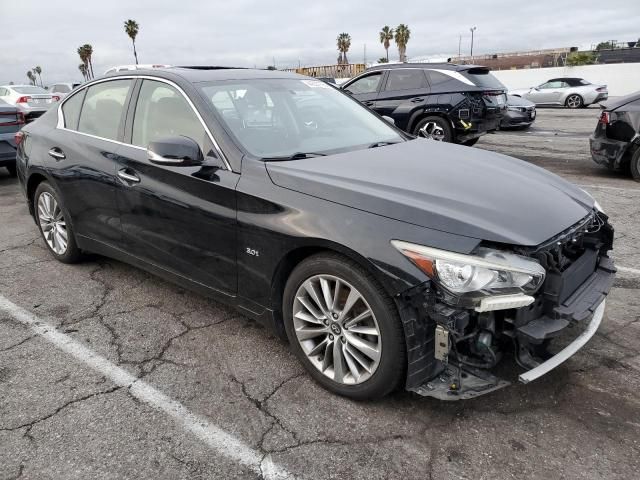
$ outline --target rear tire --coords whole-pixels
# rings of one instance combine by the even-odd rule
[[[15,165],[10,165],[12,166],[7,166],[6,168],[8,171],[10,176],[12,177],[16,177],[17,175],[17,169]]]
[[[81,260],[82,254],[76,243],[73,229],[68,212],[64,206],[60,194],[46,181],[39,184],[33,197],[34,215],[45,244],[52,256],[62,263],[72,264]]]
[[[576,94],[572,94],[567,97],[565,104],[566,108],[575,109],[582,108],[584,104],[583,98],[580,95]]]
[[[640,147],[637,147],[629,163],[629,169],[632,177],[635,181],[640,182]]]
[[[415,136],[451,143],[454,139],[454,133],[451,125],[447,118],[437,116],[428,116],[419,120],[413,130]]]
[[[283,313],[285,328],[292,350],[314,380],[331,392],[358,400],[377,398],[384,396],[397,389],[405,377],[406,361],[406,351],[403,329],[395,303],[378,283],[375,278],[358,264],[343,256],[331,253],[323,253],[307,258],[294,269],[287,282],[283,296]],[[358,299],[350,303],[351,298]]]

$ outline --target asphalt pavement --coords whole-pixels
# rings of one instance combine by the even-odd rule
[[[355,402],[327,393],[307,376],[286,345],[256,323],[225,306],[192,293],[117,261],[93,256],[80,265],[63,265],[50,257],[29,214],[17,182],[0,169],[0,479],[250,479],[254,478],[363,479],[615,479],[639,478],[640,465],[640,272],[639,235],[640,185],[623,174],[609,172],[591,162],[587,140],[597,121],[598,110],[541,109],[532,129],[486,135],[476,146],[511,155],[551,170],[585,188],[601,203],[616,228],[615,258],[620,270],[599,332],[577,355],[543,378],[526,385],[516,385],[473,400],[448,403],[401,392],[375,402]]]

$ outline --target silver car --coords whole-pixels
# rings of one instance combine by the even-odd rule
[[[511,95],[528,99],[538,105],[558,105],[573,109],[585,107],[591,104],[606,100],[608,97],[607,85],[597,85],[580,78],[554,78],[536,87],[525,89],[512,90],[508,92]]]
[[[59,98],[51,94],[44,89],[38,86],[28,85],[5,85],[0,87],[0,99],[7,103],[16,107],[24,116],[26,122],[28,123],[46,112],[52,105],[57,104]]]
[[[68,94],[74,89],[81,84],[77,82],[60,82],[62,83],[57,83],[50,86],[48,90],[54,97],[58,97],[60,99],[64,98]]]

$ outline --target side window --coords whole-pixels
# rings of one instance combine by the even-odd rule
[[[84,96],[86,92],[82,91],[70,97],[62,106],[62,111],[64,119],[64,127],[68,129],[74,130],[78,130],[78,123],[83,100]]]
[[[2,88],[0,88],[0,96],[6,96],[7,94],[6,89]]]
[[[377,72],[361,78],[350,84],[347,88],[347,90],[354,94],[359,94],[374,93],[377,91],[383,72]]]
[[[133,124],[132,143],[137,146],[146,148],[150,142],[168,137],[183,136],[189,137],[197,142],[205,156],[215,156],[212,150],[211,142],[202,124],[189,104],[180,92],[173,87],[165,83],[151,80],[144,80],[137,101]]]
[[[108,139],[117,140],[119,127],[123,117],[123,113],[127,96],[132,84],[132,80],[116,80],[99,83],[88,88],[81,111],[79,120],[78,131]]]
[[[428,75],[431,88],[438,87],[453,79],[449,76],[440,72],[432,71],[426,71],[425,73]]]
[[[390,91],[417,89],[426,87],[426,79],[422,70],[416,69],[393,69],[395,70],[390,70],[385,90]]]

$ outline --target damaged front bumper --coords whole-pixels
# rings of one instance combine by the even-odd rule
[[[598,230],[591,232],[581,223],[542,246],[530,252],[532,256],[554,257],[556,262],[565,245],[570,249],[577,244],[586,246],[583,251],[559,270],[554,268],[555,263],[543,264],[548,271],[547,278],[530,305],[487,312],[461,308],[446,304],[432,286],[424,285],[405,295],[405,302],[411,298],[411,308],[400,312],[403,320],[410,319],[406,310],[414,312],[414,320],[424,320],[410,325],[410,340],[420,340],[409,352],[409,364],[406,388],[421,395],[434,397],[443,400],[457,400],[473,398],[510,385],[516,378],[514,374],[505,369],[503,359],[507,356],[526,371],[516,376],[521,383],[529,383],[556,368],[572,356],[592,338],[602,322],[606,303],[605,298],[613,285],[616,270],[613,261],[605,253],[611,248],[613,232],[604,215],[598,222]],[[490,350],[490,356],[482,356],[482,348]],[[494,362],[485,362],[492,357]]]

